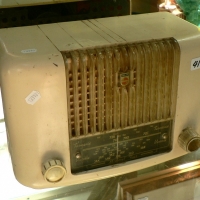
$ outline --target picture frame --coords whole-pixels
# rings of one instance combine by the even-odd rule
[[[117,200],[148,200],[159,199],[166,200],[170,199],[183,200],[193,200],[200,199],[200,162],[198,161],[193,162],[181,165],[160,171],[155,172],[144,175],[139,176],[139,177],[123,181],[118,183],[118,189]]]

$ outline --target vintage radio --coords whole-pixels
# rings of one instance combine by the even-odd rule
[[[200,78],[200,33],[197,27],[169,13],[154,13],[134,16],[128,16],[60,23],[3,29],[0,30],[0,72],[2,94],[9,146],[15,176],[20,183],[33,188],[42,188],[55,187],[80,183],[96,180],[134,171],[172,159],[199,148],[200,116],[200,96],[199,92]]]

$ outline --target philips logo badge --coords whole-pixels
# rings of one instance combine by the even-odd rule
[[[119,81],[121,86],[127,86],[129,84],[130,80],[130,76],[129,72],[125,73],[121,73],[119,76]]]

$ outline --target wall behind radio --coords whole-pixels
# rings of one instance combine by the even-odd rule
[[[143,1],[139,0],[132,0],[132,13],[135,14],[140,13],[144,13],[157,12],[158,10],[158,5],[160,1],[161,0],[141,0]]]
[[[165,0],[128,0],[127,1],[121,0],[107,0],[89,1],[85,0],[81,1],[74,0],[65,1],[57,3],[48,3],[47,5],[48,0],[44,1],[36,1],[41,3],[40,5],[36,5],[34,0],[32,5],[31,2],[33,1],[26,1],[29,2],[25,4],[13,5],[11,0],[2,1],[0,0],[0,28],[14,27],[31,25],[52,23],[66,21],[73,21],[87,19],[99,18],[117,16],[128,15],[132,13],[137,14],[154,12],[158,12],[158,5]],[[41,4],[44,2],[44,5]],[[7,2],[6,4],[3,2]]]

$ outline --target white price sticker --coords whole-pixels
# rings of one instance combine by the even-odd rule
[[[31,105],[34,105],[41,97],[40,93],[37,91],[32,91],[25,99],[26,102]]]
[[[144,198],[140,198],[137,200],[148,200],[150,198],[146,197],[142,197]]]
[[[37,51],[37,49],[24,49],[26,50],[22,50],[21,53],[27,54],[32,53],[36,53]]]
[[[200,57],[192,59],[191,64],[191,68],[192,72],[194,70],[200,69]]]

